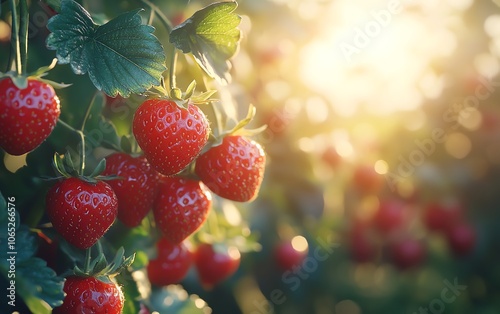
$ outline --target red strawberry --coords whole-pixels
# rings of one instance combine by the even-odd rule
[[[125,153],[116,153],[106,157],[107,165],[103,175],[116,175],[124,179],[111,180],[107,182],[113,189],[118,199],[118,219],[129,227],[134,227],[139,225],[152,207],[156,194],[158,186],[159,175],[150,165],[144,157],[135,158]]]
[[[386,235],[390,234],[395,231],[404,228],[405,223],[408,219],[407,206],[402,202],[398,200],[394,199],[388,199],[384,200],[381,200],[378,209],[375,213],[373,218],[373,222],[376,228],[382,233]]]
[[[63,290],[66,294],[62,305],[53,310],[54,314],[92,313],[121,314],[124,303],[124,296],[119,286],[115,283],[105,283],[93,277],[85,277],[71,276],[66,279]]]
[[[392,244],[390,248],[390,252],[393,263],[400,269],[402,270],[418,266],[422,263],[426,256],[426,250],[424,244],[420,241],[416,239],[410,238],[403,238]]]
[[[146,157],[153,167],[159,172],[167,176],[173,175],[180,172],[198,156],[201,150],[207,142],[210,131],[208,121],[202,111],[195,105],[189,104],[187,109],[180,108],[175,102],[163,99],[151,99],[145,101],[138,109],[135,114],[133,122],[133,132],[139,145],[142,149]]]
[[[459,222],[447,229],[446,236],[449,247],[456,257],[460,257],[465,256],[472,252],[476,244],[476,231],[474,227],[469,224],[465,222]]]
[[[278,244],[274,249],[274,258],[277,265],[280,269],[285,271],[290,270],[297,266],[301,266],[308,253],[308,247],[295,248],[292,241],[283,241]]]
[[[148,276],[151,283],[157,286],[164,286],[179,283],[184,278],[193,262],[193,254],[183,243],[173,244],[162,237],[157,244],[157,258],[150,261],[147,267]]]
[[[180,243],[187,237],[193,233],[205,222],[212,204],[212,197],[209,191],[202,182],[185,178],[175,177],[164,177],[161,182],[158,195],[153,208],[154,217],[157,225],[164,237],[173,243]]]
[[[228,247],[222,244],[211,245],[203,242],[197,249],[195,253],[195,265],[197,269],[202,286],[206,289],[210,289],[236,272],[240,263],[240,252],[234,247]]]
[[[117,216],[118,203],[117,198],[112,188],[106,182],[100,181],[94,184],[87,182],[75,177],[71,177],[57,183],[50,189],[46,197],[46,207],[47,213],[55,229],[71,244],[81,249],[85,249],[90,247],[97,242],[111,226]]]
[[[374,261],[377,253],[377,247],[376,242],[370,229],[371,226],[369,222],[360,219],[356,219],[352,224],[351,228],[348,234],[348,239],[350,254],[352,259],[357,262],[362,263]]]
[[[34,79],[29,79],[27,88],[21,90],[16,86],[10,78],[0,79],[0,146],[8,153],[12,155],[21,155],[31,151],[38,147],[50,134],[56,125],[60,112],[59,100],[53,88],[49,85]]]
[[[423,218],[425,224],[428,229],[433,231],[437,231],[444,232],[456,223],[456,222],[461,220],[462,218],[463,209],[460,203],[456,202],[452,203],[440,202],[435,202],[428,205],[425,210]]]
[[[265,164],[265,155],[264,151],[260,145],[254,141],[244,137],[232,135],[224,138],[222,144],[211,148],[197,159],[195,169],[196,173],[212,192],[224,198],[235,201],[242,202],[252,201],[257,195],[263,179]]]

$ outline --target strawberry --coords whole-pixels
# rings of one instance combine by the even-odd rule
[[[173,243],[180,243],[187,237],[193,233],[205,222],[212,204],[212,197],[209,191],[202,182],[190,179],[177,177],[164,177],[160,185],[159,192],[154,205],[153,210],[154,217],[157,225],[164,237]]]
[[[153,167],[159,172],[167,176],[173,175],[179,173],[198,156],[201,150],[207,142],[210,131],[208,120],[202,111],[196,106],[189,103],[187,109],[181,108],[173,101],[162,99],[150,99],[141,104],[134,115],[133,124],[133,132],[138,144],[142,149],[146,157]]]
[[[450,226],[446,232],[446,237],[449,247],[455,256],[460,257],[465,256],[471,253],[474,249],[476,245],[477,237],[476,230],[473,226],[466,222],[458,222],[452,226]]]
[[[117,216],[118,206],[118,200],[111,186],[105,182],[101,181],[97,181],[97,183],[90,183],[78,178],[71,177],[63,180],[55,184],[48,192],[46,198],[46,207],[47,213],[55,229],[71,244],[80,249],[85,249],[90,247],[97,242],[111,226]]]
[[[0,79],[0,127],[2,131],[0,133],[0,146],[8,153],[12,155],[21,155],[31,151],[38,147],[50,134],[54,128],[60,115],[60,107],[59,100],[53,88],[49,85],[34,79],[28,79],[28,84],[26,88],[21,89],[16,86],[10,78]]]
[[[260,145],[254,141],[244,137],[235,135],[230,135],[225,137],[220,145],[213,147],[199,157],[196,162],[195,171],[196,173],[210,190],[221,197],[231,200],[241,202],[245,202],[253,200],[257,195],[263,179],[266,158],[264,151]]]
[[[151,283],[157,286],[164,286],[179,283],[184,278],[193,262],[193,254],[183,243],[173,244],[164,238],[161,238],[157,244],[157,257],[149,262],[147,269],[148,276]]]
[[[106,283],[93,277],[89,277],[69,276],[65,281],[63,290],[66,294],[62,305],[54,309],[52,313],[57,314],[88,313],[96,313],[117,314],[122,313],[124,302],[124,298],[123,293],[120,288],[116,283]]]
[[[282,241],[275,246],[274,251],[274,259],[277,265],[282,271],[291,270],[295,267],[300,267],[307,256],[308,252],[308,247],[303,248],[303,247],[298,248],[294,246],[292,241]]]
[[[390,253],[392,261],[399,269],[403,270],[415,267],[423,263],[426,257],[426,248],[420,240],[409,237],[405,237],[397,240],[391,244],[390,249]]]
[[[124,179],[111,180],[107,182],[113,189],[118,199],[118,219],[129,227],[134,227],[139,225],[152,207],[156,194],[158,186],[159,175],[151,166],[143,156],[135,158],[125,153],[114,153],[106,158],[107,165],[103,175],[116,175]]]
[[[206,289],[210,289],[236,272],[239,266],[241,256],[239,251],[234,247],[228,247],[223,244],[212,244],[203,243],[197,247],[195,254],[195,265],[198,272],[201,284]]]

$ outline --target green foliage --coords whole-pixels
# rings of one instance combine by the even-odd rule
[[[88,74],[93,84],[99,89],[112,96],[120,95],[127,97],[132,93],[140,93],[144,92],[154,85],[159,85],[162,73],[166,69],[164,63],[165,57],[162,46],[158,40],[153,34],[154,28],[148,25],[143,25],[138,10],[123,14],[103,25],[96,25],[90,15],[83,7],[73,0],[63,0],[61,6],[61,13],[51,18],[47,26],[52,33],[47,37],[47,48],[57,51],[57,58],[61,64],[70,64],[75,74]]]
[[[123,309],[122,314],[134,314],[139,313],[140,307],[140,302],[141,296],[139,291],[137,282],[134,279],[129,271],[125,270],[120,273],[120,274],[116,276],[116,281],[121,287],[125,300]]]
[[[0,239],[0,272],[3,278],[9,285],[14,281],[16,294],[21,297],[32,313],[48,314],[51,313],[51,308],[60,305],[64,296],[63,290],[63,279],[57,276],[55,272],[47,266],[45,261],[39,258],[34,256],[37,249],[37,236],[24,225],[20,225],[16,228],[8,228],[8,234],[6,235],[2,232]],[[1,220],[0,222],[2,226],[8,226],[8,219],[9,215],[4,215],[7,210],[3,197],[0,197]],[[11,242],[10,238],[15,232],[15,242]],[[18,305],[20,300],[15,300]],[[17,222],[20,218],[17,216]]]
[[[238,28],[241,18],[233,12],[237,7],[237,2],[218,2],[210,5],[194,13],[191,17],[181,24],[173,29],[170,35],[170,42],[185,53],[192,53],[195,59],[208,75],[223,82],[228,82],[230,79],[229,71],[231,66],[228,60],[235,55],[238,49],[241,33]]]
[[[152,310],[162,313],[192,314],[200,313],[205,313],[208,307],[205,303],[203,306],[198,306],[195,302],[200,299],[197,295],[188,296],[187,292],[178,285],[171,285],[160,289],[154,290],[150,298]],[[172,301],[166,304],[165,300],[168,300]]]

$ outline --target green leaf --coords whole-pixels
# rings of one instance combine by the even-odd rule
[[[64,298],[63,286],[64,284],[64,279],[57,276],[53,270],[47,266],[45,261],[37,257],[33,257],[16,267],[16,292],[22,297],[24,301],[30,309],[32,313],[51,313],[51,309],[46,306],[55,307],[61,305]]]
[[[0,273],[3,277],[15,280],[16,293],[20,296],[29,308],[32,313],[51,314],[51,308],[61,304],[64,297],[63,288],[63,279],[57,276],[55,272],[50,268],[46,266],[46,262],[39,258],[33,256],[37,247],[37,239],[34,233],[32,233],[26,225],[22,225],[16,230],[14,248],[12,248],[5,237],[0,238]],[[9,258],[15,258],[15,273],[9,272],[10,268],[10,263]]]
[[[174,28],[170,34],[170,42],[185,53],[191,52],[199,65],[208,75],[226,84],[230,79],[229,71],[231,66],[228,60],[235,55],[238,49],[241,33],[238,28],[241,18],[232,12],[237,8],[237,2],[218,2],[210,5],[194,13],[191,17],[181,24]]]
[[[73,0],[63,0],[61,4],[61,13],[51,18],[47,26],[52,33],[47,38],[47,47],[56,51],[56,56],[61,64],[70,64],[74,74],[88,74],[95,87],[114,97],[118,94],[127,97],[132,93],[143,93],[154,85],[159,85],[162,75],[165,70],[165,56],[162,45],[153,34],[154,28],[148,25],[143,25],[138,10],[123,14],[103,25],[96,25],[90,15],[83,7]]]
[[[135,314],[140,312],[140,301],[141,295],[139,291],[138,284],[134,279],[132,275],[129,271],[125,270],[120,273],[120,274],[116,276],[116,280],[121,287],[122,287],[122,291],[124,295],[125,301],[123,309],[121,314]]]

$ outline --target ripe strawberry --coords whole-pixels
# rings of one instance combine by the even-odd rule
[[[213,147],[199,157],[196,162],[195,171],[196,173],[212,192],[224,198],[235,201],[242,202],[252,201],[257,195],[263,179],[265,164],[265,155],[264,151],[260,145],[254,141],[241,136],[230,135],[225,137],[220,145]]]
[[[38,147],[50,134],[56,125],[60,112],[59,100],[53,88],[49,85],[34,79],[29,79],[27,88],[21,90],[16,86],[10,78],[0,79],[0,146],[8,153],[12,155],[21,155],[31,151]]]
[[[66,294],[62,305],[53,310],[54,314],[89,313],[117,314],[122,313],[124,302],[124,296],[119,286],[115,283],[105,283],[93,277],[85,277],[71,276],[66,279],[63,290]]]
[[[149,262],[147,269],[148,276],[151,283],[157,286],[166,286],[166,285],[179,283],[186,275],[194,259],[193,254],[183,243],[173,244],[164,238],[161,238],[157,244],[157,257]]]
[[[428,205],[424,212],[423,220],[426,226],[429,230],[436,231],[444,232],[458,221],[462,219],[462,214],[463,210],[462,206],[458,203],[452,203],[436,202]]]
[[[139,157],[135,158],[125,153],[116,153],[106,157],[107,165],[103,175],[116,175],[124,179],[111,180],[107,182],[113,189],[118,199],[118,219],[129,227],[133,227],[138,226],[149,211],[152,208],[158,187],[159,174],[155,171],[144,157]]]
[[[195,265],[197,269],[202,286],[206,289],[210,289],[236,272],[239,266],[241,256],[238,250],[234,247],[229,248],[222,244],[211,245],[204,242],[203,244],[199,245],[195,253]]]
[[[383,234],[387,235],[395,231],[403,228],[408,217],[407,208],[404,203],[398,200],[392,199],[388,199],[386,200],[381,200],[378,209],[375,213],[373,219],[374,226]]]
[[[55,229],[71,244],[81,249],[85,249],[90,247],[97,242],[111,226],[117,215],[118,203],[116,195],[107,182],[99,181],[95,184],[87,182],[75,177],[71,177],[57,183],[50,189],[46,197],[46,211]]]
[[[403,270],[417,266],[422,263],[426,256],[426,250],[424,244],[420,241],[416,239],[410,238],[403,238],[394,243],[390,246],[390,250],[391,258],[393,262],[398,268]]]
[[[470,224],[463,222],[458,223],[449,228],[446,233],[446,237],[450,248],[454,255],[460,257],[467,255],[472,252],[475,246],[476,242],[476,232],[474,228]]]
[[[350,254],[352,259],[357,262],[362,263],[373,261],[375,259],[377,251],[377,246],[372,234],[370,232],[370,224],[367,222],[359,219],[354,221],[348,234],[348,239]]]
[[[179,243],[193,233],[205,222],[212,204],[212,197],[209,191],[202,182],[185,178],[175,177],[166,177],[161,180],[158,196],[153,207],[153,212],[156,224],[166,239],[173,243]]]
[[[283,241],[278,244],[274,249],[274,258],[278,267],[282,270],[291,270],[296,266],[300,266],[306,257],[308,252],[307,248],[299,250],[294,247],[292,241]]]
[[[137,142],[144,152],[145,156],[154,168],[159,172],[167,176],[176,174],[181,171],[198,156],[201,150],[207,142],[210,131],[208,121],[202,111],[195,105],[189,104],[187,109],[180,108],[175,102],[163,99],[150,99],[141,104],[134,115],[133,126],[133,132]]]

